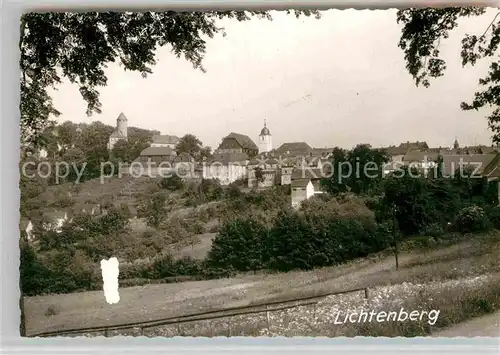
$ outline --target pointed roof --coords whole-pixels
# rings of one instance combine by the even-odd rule
[[[118,121],[126,121],[128,120],[126,116],[125,116],[123,112],[121,112],[118,117],[117,120]]]

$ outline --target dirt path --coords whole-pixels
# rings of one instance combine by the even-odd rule
[[[500,311],[497,312],[468,320],[432,334],[433,337],[475,337],[479,336],[488,337],[500,337]]]

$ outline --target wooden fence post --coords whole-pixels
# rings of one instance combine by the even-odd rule
[[[316,303],[314,303],[313,306],[313,323],[316,323]]]
[[[368,288],[365,288],[364,291],[366,300],[368,297],[369,293],[368,292]]]
[[[228,320],[228,336],[231,337],[232,333],[231,317],[229,317]]]

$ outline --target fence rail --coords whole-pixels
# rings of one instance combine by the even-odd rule
[[[61,330],[38,333],[27,335],[29,337],[47,337],[74,334],[93,333],[104,332],[107,337],[109,331],[124,330],[129,329],[140,328],[141,334],[143,334],[144,329],[167,325],[179,324],[191,322],[218,319],[243,315],[277,311],[315,304],[321,299],[326,297],[364,291],[364,297],[368,299],[368,288],[356,288],[342,291],[327,293],[304,297],[286,300],[281,300],[258,304],[220,309],[182,315],[147,321],[104,326]],[[295,303],[297,304],[286,305],[290,303]]]

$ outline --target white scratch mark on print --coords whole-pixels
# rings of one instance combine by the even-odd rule
[[[113,257],[108,260],[101,260],[101,266],[103,281],[103,287],[104,295],[108,304],[115,304],[119,302],[120,298],[118,289],[119,287],[118,279],[119,273],[119,263],[116,257]]]

